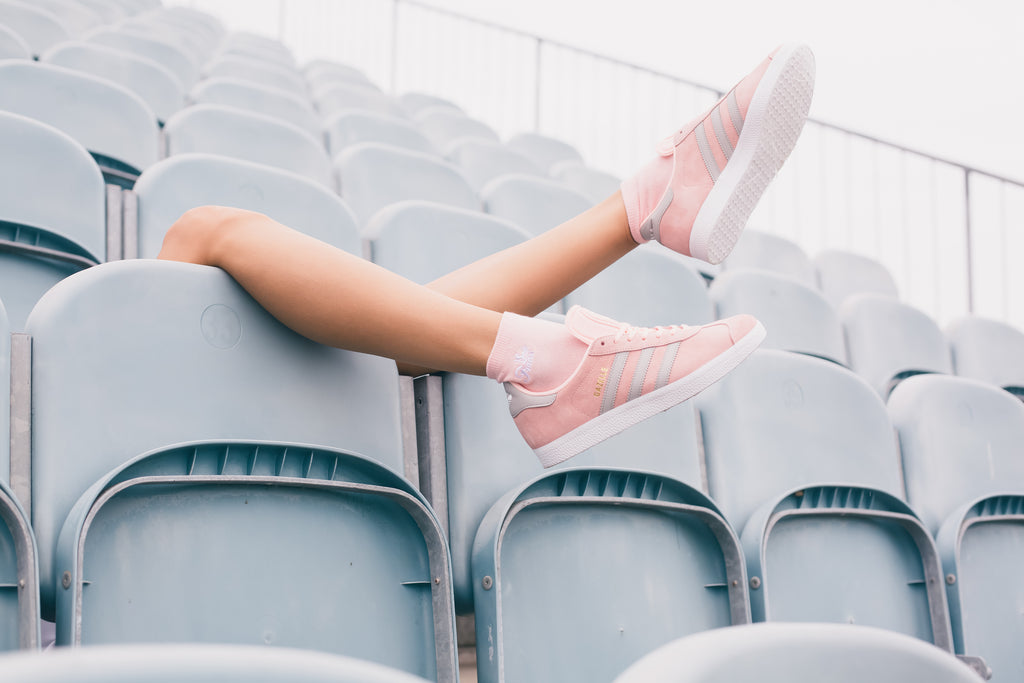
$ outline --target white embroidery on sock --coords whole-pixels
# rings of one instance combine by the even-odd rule
[[[516,365],[514,372],[514,378],[521,383],[530,383],[532,368],[534,357],[534,351],[525,346],[515,354],[514,361]]]

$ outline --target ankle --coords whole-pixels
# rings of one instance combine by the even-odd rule
[[[487,362],[486,375],[500,382],[512,382],[528,388],[533,391],[544,391],[556,388],[572,375],[589,347],[577,338],[562,324],[536,318],[530,318],[505,312],[493,348]]]

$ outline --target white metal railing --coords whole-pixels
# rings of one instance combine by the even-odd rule
[[[334,59],[363,69],[374,81],[393,92],[420,91],[447,97],[506,137],[522,131],[536,131],[573,143],[591,166],[625,177],[650,158],[657,141],[719,98],[720,90],[537,36],[443,10],[415,0],[193,0],[184,3],[223,17],[230,28],[275,35],[292,48],[300,62],[315,58]],[[751,225],[797,241],[811,256],[825,248],[849,249],[879,259],[894,274],[903,298],[944,323],[969,311],[1009,321],[1024,330],[1024,276],[1016,265],[1024,260],[1024,234],[1012,227],[1024,224],[1024,183],[824,122],[809,120],[797,148],[751,218]]]

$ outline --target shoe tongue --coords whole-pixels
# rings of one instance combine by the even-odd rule
[[[566,327],[573,335],[588,345],[592,343],[597,339],[616,333],[622,328],[623,324],[575,305],[569,311],[566,315]]]

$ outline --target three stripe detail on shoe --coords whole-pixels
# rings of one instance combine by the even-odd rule
[[[603,414],[614,408],[619,389],[631,351],[623,351],[615,355],[603,387],[603,396],[599,415]],[[629,389],[626,400],[631,401],[640,396],[650,370],[656,347],[649,347],[640,352],[638,361],[629,380]],[[668,384],[681,341],[667,346],[658,368],[654,389],[660,389]]]
[[[738,137],[742,129],[743,121],[736,98],[735,91],[730,91],[728,95],[714,108],[709,116],[718,146],[727,162],[731,157],[734,150],[725,129],[723,115],[723,107]],[[706,130],[704,120],[695,127],[696,141],[706,168],[713,181],[717,181],[722,170],[715,158]]]

